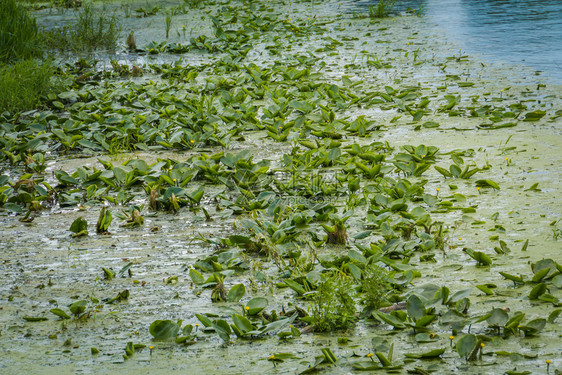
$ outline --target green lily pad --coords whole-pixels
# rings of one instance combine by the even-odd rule
[[[63,319],[69,319],[71,318],[66,312],[59,308],[54,308],[50,310],[50,312],[58,316]]]
[[[421,318],[426,315],[425,314],[426,310],[424,305],[420,298],[417,295],[413,294],[408,298],[406,308],[409,315],[415,320],[417,320]]]
[[[441,356],[446,350],[446,348],[439,348],[427,352],[419,353],[406,353],[405,356],[409,358],[422,359],[426,359],[435,358]]]
[[[552,283],[555,287],[560,288],[562,288],[562,274],[558,274],[552,278]]]
[[[545,116],[546,112],[541,110],[534,110],[536,111],[529,112],[525,114],[524,122],[525,121],[537,121],[541,119],[541,118]]]
[[[507,321],[508,321],[509,317],[507,312],[502,309],[496,308],[491,312],[489,317],[486,320],[490,326],[504,326]]]
[[[529,299],[531,300],[535,300],[539,298],[539,296],[540,296],[546,292],[547,287],[545,283],[539,283],[541,284],[537,284],[530,292],[529,295]]]
[[[268,301],[266,298],[262,297],[257,297],[252,299],[248,302],[246,306],[250,309],[246,309],[246,313],[251,316],[256,315],[264,309],[268,305]]]
[[[466,334],[457,341],[456,346],[456,350],[460,357],[467,359],[468,357],[474,350],[478,344],[478,340],[476,336],[472,334]]]
[[[168,339],[176,337],[180,329],[180,325],[170,320],[156,320],[150,325],[149,329],[149,333],[156,339]]]
[[[69,309],[71,313],[77,316],[78,315],[82,314],[85,310],[87,306],[88,302],[85,300],[79,300],[81,301],[74,302],[74,303],[70,305]]]
[[[540,318],[539,319],[535,319],[529,322],[525,325],[522,325],[518,328],[521,329],[525,334],[525,336],[531,336],[535,335],[543,330],[546,324],[546,319]]]
[[[36,317],[24,316],[23,319],[29,322],[36,322],[49,320],[45,317]]]
[[[252,323],[245,317],[241,315],[237,314],[233,314],[232,317],[234,323],[239,330],[243,333],[249,332],[254,330],[254,327]]]
[[[228,293],[227,298],[229,302],[238,302],[244,295],[246,290],[244,284],[235,284]]]
[[[500,188],[499,184],[494,181],[487,179],[481,179],[483,180],[478,180],[475,182],[477,187],[491,187],[497,190],[500,190]]]

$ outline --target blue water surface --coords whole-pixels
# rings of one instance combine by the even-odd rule
[[[451,40],[469,54],[478,54],[487,59],[514,64],[521,64],[541,72],[540,76],[545,77],[554,82],[562,84],[562,0],[398,0],[396,6],[399,11],[407,8],[422,9],[423,17],[443,30],[447,39]],[[378,3],[378,0],[370,0],[370,4]],[[363,6],[367,2],[360,2]]]

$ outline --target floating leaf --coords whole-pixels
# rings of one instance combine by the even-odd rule
[[[88,302],[85,300],[79,300],[81,301],[74,302],[74,303],[70,305],[69,309],[71,313],[77,316],[77,315],[82,314],[85,310],[87,306]]]
[[[427,352],[421,353],[406,353],[405,356],[409,358],[423,359],[427,359],[434,358],[441,356],[446,350],[446,348],[438,348],[440,349],[435,349]]]
[[[114,277],[115,273],[111,270],[107,268],[103,267],[102,268],[102,269],[104,273],[104,278],[107,280],[111,281]]]
[[[201,322],[205,327],[210,327],[212,326],[212,322],[211,321],[207,316],[200,314],[195,314],[195,315]]]
[[[478,265],[489,266],[492,262],[492,261],[490,257],[484,253],[480,251],[473,251],[475,250],[464,248],[466,249],[463,249],[469,256],[475,260],[476,260]]]
[[[425,316],[425,312],[426,310],[424,305],[420,298],[417,295],[413,294],[407,300],[406,308],[409,315],[415,320],[417,320],[424,316]]]
[[[477,288],[487,295],[492,295],[495,293],[486,285],[476,285],[476,289]]]
[[[58,316],[63,319],[70,319],[71,317],[65,312],[62,309],[58,308],[54,308],[50,310],[50,312]]]
[[[295,291],[300,295],[304,295],[306,292],[306,291],[302,285],[297,282],[293,280],[288,279],[283,282],[286,284],[286,285]]]
[[[383,367],[388,367],[392,366],[392,363],[383,353],[379,352],[375,352],[375,356],[378,358],[381,363]]]
[[[456,350],[460,357],[467,359],[471,355],[477,346],[478,340],[475,335],[471,334],[467,334],[462,337],[457,341],[456,346]]]
[[[553,310],[549,315],[547,319],[548,323],[554,323],[558,317],[562,312],[562,309],[555,309],[557,310]]]
[[[497,190],[500,190],[500,188],[499,184],[491,180],[487,179],[482,179],[484,180],[477,180],[476,182],[476,186],[481,187],[491,187]]]
[[[529,322],[525,325],[520,326],[519,329],[520,329],[525,332],[525,336],[531,336],[535,335],[543,330],[546,324],[546,319],[538,318],[540,319],[535,319]]]
[[[337,362],[337,359],[333,352],[332,352],[330,348],[323,348],[321,350],[326,360],[331,363],[334,364]]]
[[[555,287],[560,288],[562,288],[562,274],[558,274],[552,278],[552,283]]]
[[[541,270],[548,269],[549,271],[545,277],[546,278],[548,278],[555,274],[558,270],[558,264],[554,261],[552,259],[546,258],[548,259],[543,259],[537,262],[532,264],[532,269],[535,274],[535,275],[541,271]]]
[[[232,332],[230,327],[226,321],[224,320],[215,320],[217,321],[211,323],[211,325],[215,330],[215,331],[223,341],[228,342],[230,339],[230,335]]]
[[[524,121],[537,121],[541,119],[541,118],[545,116],[546,112],[541,110],[534,110],[536,111],[526,113],[525,116]]]
[[[517,326],[518,326],[525,316],[525,314],[523,313],[519,313],[517,314],[516,314],[505,323],[505,329],[509,330],[513,333],[517,332],[516,331]]]
[[[86,220],[81,217],[78,217],[78,218],[74,220],[69,230],[75,233],[71,236],[76,237],[87,235],[88,235],[87,226],[88,225]]]
[[[541,284],[537,284],[530,292],[529,295],[529,299],[532,300],[536,300],[540,296],[546,292],[547,287],[545,283],[539,283]]]
[[[351,365],[355,370],[360,371],[374,371],[380,369],[381,369],[381,365],[378,364],[371,361],[357,361],[359,362],[355,362],[351,363]]]
[[[391,325],[396,328],[401,329],[405,328],[406,327],[403,321],[399,319],[395,316],[391,314],[387,314],[375,311],[373,311],[372,316],[382,322]]]
[[[492,311],[490,315],[486,320],[490,326],[504,326],[504,324],[508,321],[509,317],[507,313],[507,312],[502,309],[497,308],[493,310]]]
[[[156,339],[168,339],[176,337],[180,329],[180,325],[170,320],[156,320],[150,325],[149,329],[149,333]]]
[[[424,122],[422,126],[426,128],[436,128],[440,126],[439,123],[432,121],[426,121],[428,122]]]
[[[229,302],[238,302],[244,295],[246,290],[244,284],[235,284],[231,289],[228,293],[228,294],[227,298]]]
[[[422,332],[415,335],[415,338],[416,342],[421,343],[425,343],[432,342],[436,341],[436,338],[434,334],[426,332]]]
[[[503,272],[499,272],[503,277],[514,282],[514,283],[518,283],[523,284],[524,282],[525,281],[521,278],[523,277],[513,275]]]
[[[24,316],[23,319],[30,322],[36,322],[49,320],[45,317],[36,317]]]
[[[233,314],[232,317],[234,323],[239,330],[243,333],[249,332],[254,330],[254,327],[250,321],[244,316],[237,314]]]
[[[414,327],[416,328],[420,328],[425,327],[437,319],[437,315],[424,315],[423,317],[419,318],[416,322]]]
[[[544,268],[542,269],[537,271],[533,277],[531,281],[535,283],[539,282],[545,278],[546,276],[550,271],[550,269],[548,268]]]
[[[190,269],[189,273],[190,277],[194,284],[199,285],[203,284],[205,283],[205,279],[202,274],[198,271],[194,269]]]
[[[266,298],[262,297],[257,297],[252,299],[247,303],[247,307],[249,307],[249,309],[247,309],[247,314],[253,316],[251,315],[256,315],[260,312],[268,305],[268,301]]]
[[[4,208],[10,211],[17,213],[23,213],[23,211],[21,207],[18,204],[9,202],[4,204]]]

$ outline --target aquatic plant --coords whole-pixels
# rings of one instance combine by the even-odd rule
[[[166,39],[168,39],[169,35],[169,30],[170,32],[172,20],[170,14],[167,14],[165,18],[165,23],[166,35]]]
[[[81,217],[80,217],[75,220],[74,221],[69,229],[72,233],[73,231],[72,237],[74,237],[87,236],[88,234],[87,225],[88,225],[86,220]]]
[[[496,345],[509,336],[515,345],[522,335],[551,337],[559,314],[560,265],[551,260],[531,262],[532,275],[488,272],[507,265],[498,259],[518,250],[498,215],[481,215],[480,209],[512,186],[506,175],[490,174],[475,182],[468,179],[475,169],[484,175],[492,165],[476,168],[475,159],[494,156],[492,149],[441,151],[435,146],[419,144],[396,147],[379,134],[398,128],[421,132],[450,124],[442,117],[461,116],[464,123],[491,121],[462,130],[487,132],[528,117],[542,123],[559,115],[530,99],[523,104],[468,96],[473,83],[464,80],[465,58],[448,60],[460,74],[443,78],[455,91],[420,82],[411,86],[407,71],[388,70],[374,80],[363,76],[368,68],[386,69],[411,63],[400,47],[374,63],[369,52],[345,66],[348,76],[328,74],[337,53],[360,39],[334,23],[328,38],[321,20],[285,19],[263,2],[230,8],[222,3],[209,8],[214,35],[194,36],[190,44],[153,42],[137,52],[169,54],[197,50],[198,64],[151,62],[143,69],[156,79],[130,81],[131,67],[112,60],[113,70],[97,70],[96,62],[82,61],[61,67],[74,77],[71,89],[45,97],[49,110],[17,115],[0,113],[0,162],[11,170],[0,176],[0,208],[4,222],[11,223],[13,214],[26,223],[33,219],[34,210],[52,207],[63,212],[89,209],[85,214],[90,222],[98,217],[97,232],[107,232],[111,214],[125,221],[113,231],[142,239],[132,252],[127,242],[107,250],[126,267],[84,267],[71,263],[69,279],[87,278],[87,293],[131,282],[140,297],[109,313],[139,311],[135,303],[163,292],[176,298],[164,315],[144,330],[137,327],[134,338],[171,341],[159,347],[155,355],[165,354],[173,344],[190,345],[206,340],[216,350],[248,340],[290,340],[313,331],[334,331],[338,346],[294,353],[261,353],[258,358],[275,366],[303,366],[303,374],[328,367],[335,373],[351,370],[424,373],[455,361],[449,353],[458,349],[461,358],[472,358],[471,333],[481,343],[474,357],[497,368],[506,366],[500,356],[520,358],[518,366],[535,366],[523,360],[542,352],[532,347],[523,354],[499,351]],[[53,178],[44,174],[45,164],[56,158],[74,159],[78,156],[102,155],[64,170],[56,162]],[[519,303],[549,308],[548,317],[504,310],[515,295]],[[364,337],[341,331],[358,322],[381,334],[369,344]],[[480,280],[463,278],[466,289],[451,292],[445,284],[468,271]],[[118,345],[129,359],[145,346],[127,339]],[[172,257],[173,271],[159,261],[188,245],[190,256]],[[249,62],[257,44],[276,60]],[[479,227],[490,225],[492,246],[497,254],[491,257]],[[499,168],[515,168],[515,156],[503,149]],[[101,301],[107,306],[129,298],[127,288]],[[143,228],[143,204],[150,205],[150,228]],[[309,34],[322,45],[303,53]],[[25,323],[49,324],[44,316],[26,316]],[[21,294],[7,296],[9,306],[30,290],[20,283]],[[67,240],[87,249],[94,237]],[[144,280],[132,279],[130,256],[133,260]],[[73,314],[63,307],[59,316],[66,322]],[[77,263],[83,258],[77,250],[67,261]],[[182,325],[181,315],[201,323]],[[289,39],[299,50],[294,52],[282,44]],[[107,319],[102,328],[123,326]],[[354,346],[351,358],[343,348],[350,342]],[[506,187],[500,193],[498,184],[488,178],[497,178]],[[534,184],[524,194],[540,194]],[[164,248],[160,235],[173,240]],[[295,343],[307,348],[311,338]],[[73,296],[72,301],[88,301],[87,297]],[[97,236],[101,244],[115,241]],[[445,174],[433,165],[446,165]],[[25,266],[31,252],[19,261]],[[63,287],[67,277],[56,280]],[[443,362],[427,363],[441,356]],[[91,251],[87,259],[101,255]],[[451,168],[444,155],[452,157]]]
[[[355,315],[356,311],[354,296],[351,279],[344,274],[333,271],[323,273],[316,289],[312,294],[312,300],[310,304],[311,323],[313,324],[314,330],[320,332],[346,329],[355,323],[356,319]]]
[[[127,38],[126,45],[127,43],[127,48],[131,51],[135,51],[137,48],[134,36],[134,31],[131,31]]]
[[[372,18],[383,18],[388,16],[393,10],[396,0],[379,0],[377,4],[375,5],[370,5],[369,8],[369,17]]]
[[[391,284],[388,281],[388,272],[384,269],[374,264],[367,264],[362,270],[362,277],[360,280],[361,294],[360,300],[365,307],[365,311],[370,311],[375,310],[383,306],[387,301],[388,295],[392,288]]]
[[[138,13],[138,17],[147,17],[152,16],[157,14],[160,9],[161,8],[157,5],[151,7],[151,6],[147,4],[147,8],[142,8],[142,7],[135,9],[135,12]]]
[[[2,0],[0,3],[0,62],[11,62],[17,60],[34,58],[42,55],[42,45],[38,27],[35,18],[29,14],[26,8],[14,0]]]
[[[334,215],[330,218],[333,225],[332,226],[324,225],[323,226],[327,234],[327,243],[343,245],[347,244],[348,237],[347,230],[345,225],[345,221],[352,215],[348,213],[348,215],[344,215],[344,217],[340,218]]]
[[[48,30],[43,30],[43,36],[46,44],[49,48],[67,51],[91,51],[100,49],[115,50],[121,31],[121,27],[118,18],[116,14],[109,15],[107,10],[94,7],[88,3],[77,13],[77,20],[75,24],[68,24],[61,27]]]
[[[31,60],[20,60],[7,65],[0,66],[0,112],[8,111],[13,114],[24,111],[42,107],[45,104],[43,98],[50,94],[56,93],[64,87],[58,78],[54,78],[54,68],[50,63]]]
[[[96,233],[99,234],[109,234],[108,229],[112,221],[112,213],[105,207],[103,207],[100,212],[97,223],[96,224]]]

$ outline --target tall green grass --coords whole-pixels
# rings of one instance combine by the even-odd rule
[[[369,6],[369,17],[374,18],[383,18],[388,16],[392,11],[396,2],[396,0],[379,0],[378,4]]]
[[[35,18],[32,17],[23,6],[17,4],[15,0],[0,0],[0,62],[8,62],[20,59],[26,59],[40,56],[42,52],[41,49],[41,40],[38,27]]]
[[[101,49],[110,50],[115,50],[121,31],[121,27],[115,14],[109,15],[105,9],[97,9],[86,3],[77,15],[77,20],[76,24],[63,26],[62,28],[49,30],[44,32],[45,41],[48,47],[65,51],[82,52],[97,50]]]
[[[41,62],[34,60],[20,60],[11,64],[0,66],[0,113],[7,111],[13,114],[37,108],[41,105],[42,97],[56,90],[57,86],[53,78],[53,68],[49,63]]]

